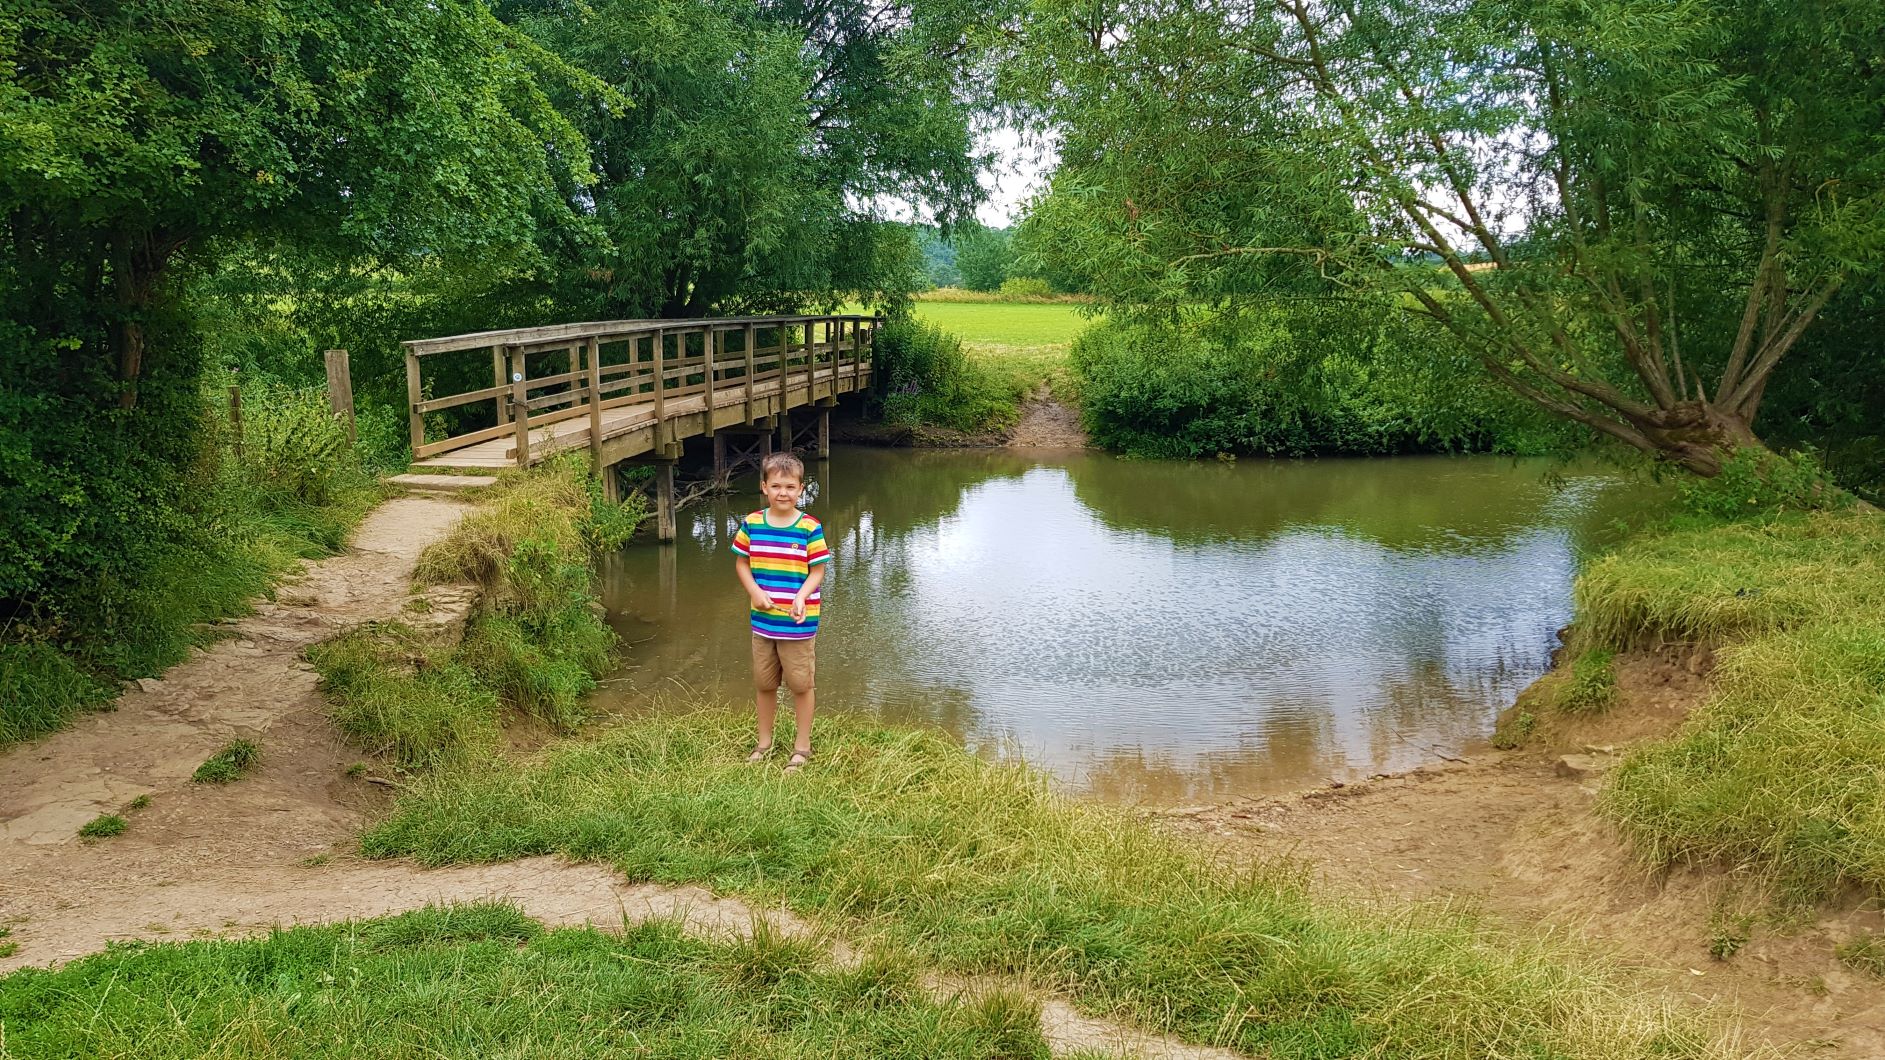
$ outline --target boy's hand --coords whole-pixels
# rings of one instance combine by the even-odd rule
[[[802,593],[794,596],[790,612],[795,622],[801,623],[805,621],[808,604],[807,596]]]
[[[768,611],[773,609],[774,605],[769,596],[762,592],[753,592],[749,594],[749,599],[752,609],[760,611]]]

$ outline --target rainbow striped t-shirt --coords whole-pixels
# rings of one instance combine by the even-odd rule
[[[783,640],[811,639],[816,634],[819,620],[821,593],[815,592],[808,597],[804,622],[795,622],[790,614],[791,602],[810,575],[811,568],[830,561],[821,523],[815,518],[801,512],[793,523],[783,529],[769,524],[765,508],[745,516],[733,538],[732,551],[748,558],[756,584],[773,600],[773,607],[764,611],[750,610],[752,632],[764,638]]]

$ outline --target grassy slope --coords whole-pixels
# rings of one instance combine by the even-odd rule
[[[382,920],[286,930],[255,941],[122,946],[51,971],[23,970],[0,980],[0,1051],[9,1056],[179,1058],[273,1055],[354,1057],[485,1056],[807,1057],[972,1060],[1047,1056],[1033,1008],[1003,993],[954,1004],[930,1000],[912,967],[883,961],[837,970],[812,946],[762,935],[744,944],[703,943],[662,924],[638,925],[620,938],[585,928],[548,932],[506,905],[427,909]]]
[[[1278,1058],[1369,1055],[1613,1057],[1722,1055],[1702,1031],[1601,978],[1564,966],[1534,943],[1489,934],[1485,928],[1439,908],[1365,912],[1314,900],[1293,876],[1230,871],[1117,812],[1057,797],[1036,774],[983,762],[936,734],[879,730],[838,719],[821,728],[819,763],[795,778],[742,764],[745,725],[729,714],[654,715],[550,752],[524,769],[453,770],[422,779],[363,843],[373,856],[411,855],[430,863],[504,859],[547,852],[612,863],[631,879],[688,882],[786,904],[948,970],[1028,975],[1069,991],[1082,1006]]]
[[[1021,403],[1045,383],[1061,401],[1078,401],[1067,359],[1071,341],[1092,321],[1078,305],[918,301],[913,308],[917,320],[941,327],[961,339],[976,378],[969,383],[975,395],[968,403],[985,405],[992,410],[980,423],[956,426],[965,430],[1004,430],[1013,426]]]
[[[983,304],[940,302],[917,302],[913,309],[918,319],[944,327],[972,345],[1018,346],[1030,347],[1055,345],[1065,347],[1094,319],[1083,315],[1081,306],[1050,304]]]
[[[1885,888],[1885,587],[1885,519],[1875,514],[1824,513],[1682,531],[1638,541],[1587,569],[1577,586],[1578,628],[1593,642],[1621,648],[1666,639],[1725,644],[1712,698],[1672,740],[1638,750],[1615,773],[1601,804],[1657,861],[1683,859],[1753,865],[1803,896],[1820,895],[1848,880]]]

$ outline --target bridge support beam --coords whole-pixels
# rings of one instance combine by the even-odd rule
[[[779,432],[781,449],[790,452],[805,452],[819,459],[829,458],[829,424],[830,408],[821,406],[800,409],[797,414],[782,413],[779,418],[780,422]]]
[[[675,468],[676,460],[670,457],[663,457],[651,461],[654,468],[655,519],[656,540],[667,544],[677,539],[677,521],[675,483]]]

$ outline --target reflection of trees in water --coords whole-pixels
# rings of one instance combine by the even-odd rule
[[[1502,543],[1518,532],[1567,514],[1543,478],[1548,462],[1487,457],[1402,457],[1367,459],[1270,460],[1183,464],[1086,456],[1068,461],[1076,497],[1103,522],[1117,529],[1156,533],[1182,544],[1259,540],[1290,526],[1332,526],[1391,548],[1465,553]]]

